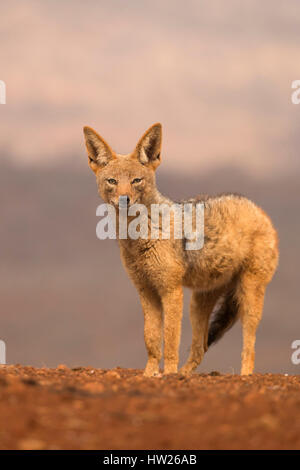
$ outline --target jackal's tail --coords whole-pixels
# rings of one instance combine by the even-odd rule
[[[213,314],[212,320],[209,326],[208,337],[208,347],[219,340],[224,334],[227,331],[234,325],[238,318],[238,302],[236,296],[236,285],[234,285],[226,294],[221,303],[217,309]]]

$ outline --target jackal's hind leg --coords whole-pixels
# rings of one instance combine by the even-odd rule
[[[207,343],[209,319],[215,305],[220,295],[219,291],[204,292],[206,293],[194,291],[192,295],[190,309],[190,318],[192,326],[192,344],[189,357],[185,365],[180,369],[180,373],[184,375],[190,374],[200,364],[207,349]]]
[[[241,367],[241,375],[248,375],[253,373],[255,358],[255,351],[256,331],[261,319],[263,307],[265,290],[265,285],[258,285],[257,281],[248,276],[245,276],[241,281],[241,289],[238,293],[239,311],[242,324],[243,338],[242,364]]]

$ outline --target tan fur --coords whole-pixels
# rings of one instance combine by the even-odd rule
[[[188,375],[199,365],[208,346],[208,341],[214,342],[235,322],[235,315],[241,319],[243,328],[242,374],[251,374],[254,368],[255,340],[256,332],[262,313],[265,290],[273,275],[278,261],[277,235],[268,216],[252,202],[244,197],[232,195],[223,195],[218,197],[201,196],[191,202],[203,201],[205,205],[205,242],[202,250],[186,251],[182,240],[149,239],[119,240],[122,261],[139,293],[144,314],[144,334],[148,357],[144,375],[151,376],[158,374],[161,357],[162,340],[164,340],[164,374],[177,373],[181,325],[183,294],[182,287],[187,286],[193,290],[190,313],[193,335],[190,356],[180,372]],[[120,196],[127,196],[131,203],[142,203],[150,209],[150,205],[160,203],[173,204],[170,200],[159,193],[155,183],[155,171],[160,162],[161,138],[161,124],[155,124],[143,135],[132,154],[118,156],[93,129],[85,126],[84,131],[90,166],[96,175],[99,193],[103,200],[117,207]],[[223,299],[224,316],[220,313],[217,319],[209,324],[210,317],[215,307]]]

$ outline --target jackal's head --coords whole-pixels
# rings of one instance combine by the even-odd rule
[[[91,127],[84,127],[84,132],[88,156],[88,162],[90,167],[96,175],[99,194],[105,202],[118,206],[120,196],[126,196],[128,206],[137,203],[148,205],[153,202],[153,198],[156,191],[155,178],[155,171],[160,163],[160,157],[162,134],[161,124],[158,123],[151,126],[145,133],[139,141],[135,149],[132,153],[125,155],[116,154],[105,141]]]

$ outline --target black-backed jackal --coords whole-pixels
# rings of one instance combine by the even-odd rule
[[[190,355],[185,365],[181,368],[180,373],[189,374],[199,365],[208,347],[215,342],[240,318],[243,331],[243,346],[241,374],[252,374],[254,366],[256,330],[262,315],[265,290],[273,275],[278,261],[278,248],[277,235],[268,216],[252,202],[244,197],[231,194],[214,197],[204,196],[192,201],[202,201],[204,205],[204,247],[200,250],[185,250],[183,241],[174,238],[166,239],[118,239],[122,261],[139,293],[144,315],[144,334],[148,357],[144,375],[149,376],[157,375],[162,354],[162,342],[164,338],[164,374],[177,373],[183,302],[183,285],[192,289],[190,316],[193,334]],[[170,200],[162,195],[156,188],[155,171],[160,163],[162,133],[160,124],[153,124],[140,139],[134,151],[127,155],[119,155],[90,127],[84,128],[89,164],[96,176],[99,193],[105,202],[114,205],[117,211],[120,196],[126,197],[128,206],[138,203],[150,208],[151,204],[173,204]]]

